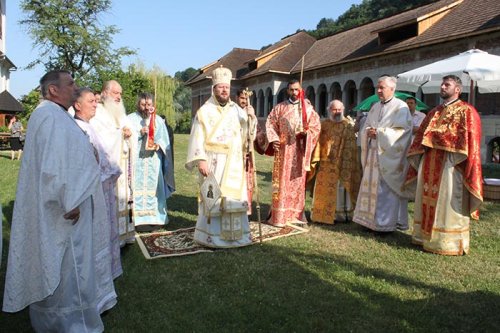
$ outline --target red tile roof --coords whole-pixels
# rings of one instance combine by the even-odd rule
[[[187,81],[186,84],[189,85],[201,81],[205,79],[211,79],[211,74],[214,69],[221,66],[231,69],[234,79],[247,73],[248,69],[246,63],[254,58],[259,55],[260,51],[258,50],[246,49],[238,48],[234,48],[231,51],[215,62],[206,66],[200,70],[200,73]]]
[[[271,59],[261,66],[250,72],[240,79],[244,79],[272,71],[289,73],[296,64],[300,61],[302,57],[313,45],[317,40],[306,32],[302,31],[287,37],[286,37],[269,47],[263,50],[259,56],[262,56],[282,47],[284,48],[280,50]]]

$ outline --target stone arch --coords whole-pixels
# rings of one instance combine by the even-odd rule
[[[256,109],[257,105],[257,98],[256,91],[252,91],[252,95],[250,99],[250,102],[252,106]]]
[[[271,111],[273,107],[273,93],[271,88],[267,88],[266,91],[266,115],[268,115]]]
[[[316,110],[321,117],[326,117],[327,108],[328,102],[328,96],[327,89],[325,84],[320,84],[320,85],[317,90],[318,100],[317,108]]]
[[[340,83],[336,82],[334,82],[330,87],[330,100],[334,100],[335,99],[343,101],[342,100],[342,89]]]
[[[308,86],[305,93],[306,93],[306,98],[309,99],[309,100],[314,107],[316,100],[316,95],[314,89],[314,87],[310,86]]]
[[[264,93],[262,89],[258,91],[258,99],[257,97],[258,103],[258,108],[257,106],[258,112],[257,110],[259,118],[260,117],[264,117],[265,115],[264,103],[265,101],[264,97]]]
[[[352,80],[348,80],[344,86],[344,90],[345,94],[344,99],[344,103],[346,111],[348,114],[357,104],[357,91],[355,82]]]
[[[497,136],[490,140],[487,145],[486,158],[486,163],[500,163],[500,137]]]
[[[277,96],[277,103],[280,103],[286,100],[288,96],[287,93],[287,88],[285,87],[280,90]]]
[[[359,91],[360,95],[360,99],[361,101],[375,94],[375,88],[372,79],[365,77],[361,82]]]

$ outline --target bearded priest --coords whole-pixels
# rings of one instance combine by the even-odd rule
[[[168,222],[166,201],[174,191],[173,165],[170,157],[171,149],[169,137],[166,125],[162,118],[157,116],[153,101],[153,95],[146,93],[140,93],[137,103],[137,111],[128,116],[133,132],[138,139],[134,153],[134,204],[133,214],[136,231],[152,231],[165,226]]]
[[[310,167],[310,159],[320,133],[320,118],[308,99],[305,98],[300,82],[293,78],[287,85],[288,100],[278,104],[273,108],[266,121],[266,130],[267,140],[274,154],[274,160],[272,176],[272,200],[270,212],[267,223],[276,227],[282,228],[289,224],[308,224],[304,214],[305,200],[305,186],[307,173]]]
[[[206,246],[220,248],[238,247],[248,245],[252,242],[247,214],[248,206],[245,166],[245,152],[243,148],[246,139],[249,118],[255,118],[254,114],[248,114],[235,103],[230,100],[230,85],[232,74],[228,68],[221,67],[215,69],[212,73],[213,95],[197,112],[193,122],[188,149],[187,161],[185,166],[189,170],[197,169],[199,174],[200,193],[198,209],[198,217],[194,237],[196,242]]]
[[[333,100],[328,107],[328,118],[321,122],[321,130],[319,140],[316,146],[311,159],[311,170],[308,174],[308,181],[314,182],[313,191],[313,200],[311,214],[311,221],[332,224],[336,221],[347,221],[351,219],[358,193],[361,175],[361,170],[358,157],[354,124],[344,116],[344,104],[339,100]]]
[[[104,83],[101,95],[103,104],[98,104],[95,116],[89,121],[94,129],[101,137],[103,146],[107,153],[110,157],[111,161],[119,166],[122,173],[117,181],[116,188],[116,194],[117,202],[116,215],[118,218],[118,226],[112,228],[118,230],[120,246],[124,246],[126,242],[130,243],[135,241],[135,231],[131,211],[131,205],[133,201],[132,185],[133,183],[133,148],[136,139],[127,118],[124,105],[122,99],[122,86],[116,81],[112,80]]]
[[[416,183],[417,187],[416,191],[413,233],[413,242],[422,246],[425,251],[445,255],[461,255],[469,253],[469,232],[470,218],[479,219],[479,207],[483,200],[482,170],[480,154],[481,136],[481,119],[473,106],[459,99],[462,89],[461,79],[453,74],[442,78],[440,95],[444,102],[429,112],[423,121],[408,152],[408,159],[411,166],[406,179],[407,185]]]

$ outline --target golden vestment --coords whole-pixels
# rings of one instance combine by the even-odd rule
[[[353,126],[347,119],[337,122],[327,119],[321,122],[321,131],[319,139],[313,153],[311,163],[311,171],[307,177],[312,182],[315,175],[313,201],[311,216],[312,221],[333,224],[336,215],[337,201],[344,200],[344,212],[337,212],[341,214],[351,215],[357,198],[361,176],[361,170],[357,151],[356,138]],[[346,191],[353,206],[347,208],[345,198],[337,198],[338,186],[342,186]]]

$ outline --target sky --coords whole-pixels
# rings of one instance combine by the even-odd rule
[[[179,1],[149,0],[138,1],[130,0],[114,0],[110,11],[102,14],[100,20],[103,25],[114,25],[121,30],[114,37],[114,48],[126,46],[136,50],[138,55],[121,59],[125,69],[131,63],[142,62],[148,69],[157,66],[170,75],[190,67],[198,69],[221,58],[235,47],[251,49],[259,49],[263,46],[275,43],[284,37],[294,33],[299,29],[312,30],[323,17],[335,19],[355,4],[360,4],[362,0],[335,1],[313,0],[304,1],[292,0],[283,1],[257,0],[246,3],[231,1],[183,0]],[[14,97],[19,98],[37,86],[39,78],[45,73],[42,65],[28,71],[24,67],[39,56],[25,28],[17,22],[25,16],[19,8],[20,0],[8,0],[6,7],[7,14],[6,35],[6,55],[19,68],[10,74],[10,92]]]

